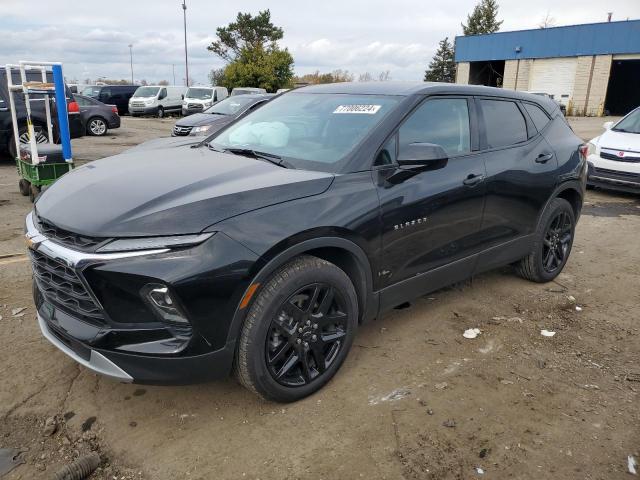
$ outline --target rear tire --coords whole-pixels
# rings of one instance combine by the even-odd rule
[[[164,108],[160,106],[158,109],[157,113],[157,117],[160,118],[164,118],[165,113],[164,112]]]
[[[331,379],[340,367],[347,355],[353,340],[358,321],[358,304],[355,289],[348,276],[339,268],[333,264],[316,257],[305,255],[294,259],[277,270],[261,287],[247,314],[238,343],[234,365],[236,376],[245,387],[265,399],[281,402],[292,402],[303,398],[317,391]]]
[[[24,196],[29,196],[30,192],[30,189],[31,183],[24,179],[20,179],[18,183],[20,193]]]
[[[536,231],[534,243],[530,253],[517,264],[516,268],[519,275],[528,280],[540,283],[548,282],[556,278],[563,269],[570,255],[575,231],[575,217],[572,207],[565,199],[555,198],[547,207],[543,214]]]
[[[92,117],[88,120],[87,125],[87,134],[94,136],[102,136],[106,135],[108,130],[108,126],[106,120],[101,117]]]

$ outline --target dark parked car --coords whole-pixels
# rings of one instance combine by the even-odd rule
[[[12,159],[16,156],[11,115],[9,94],[7,88],[6,72],[4,68],[0,70],[0,154],[6,151]],[[31,115],[37,143],[48,143],[47,124],[43,96],[35,95],[31,97]],[[84,136],[84,127],[78,107],[73,99],[71,91],[66,87],[69,126],[71,138]],[[14,99],[16,103],[17,117],[21,143],[28,143],[28,138],[26,122],[26,109],[23,95],[14,93]],[[51,116],[54,129],[54,140],[59,142],[59,137],[57,115],[55,111],[55,103],[53,100]],[[41,81],[41,73],[37,71],[27,71],[27,81]],[[20,83],[20,71],[16,69],[12,72],[14,85]],[[53,83],[53,76],[49,72],[48,81]]]
[[[103,86],[87,86],[82,89],[81,94],[98,100],[103,103],[117,106],[119,115],[125,115],[128,111],[128,101],[139,87],[135,85],[105,85]]]
[[[561,272],[569,256],[582,205],[586,179],[586,148],[571,130],[554,102],[542,97],[487,87],[421,83],[376,82],[309,86],[279,96],[199,145],[162,150],[134,151],[94,162],[66,175],[40,196],[26,222],[34,275],[34,295],[41,331],[54,345],[88,368],[123,381],[146,383],[186,383],[227,375],[232,369],[249,390],[275,401],[295,401],[317,390],[332,378],[346,357],[358,326],[397,306],[433,290],[496,267],[515,263],[518,274],[534,282],[549,282]]]
[[[272,98],[274,94],[246,94],[226,98],[212,106],[203,112],[190,115],[182,118],[177,121],[172,132],[172,136],[206,136],[216,132],[234,120],[243,116],[259,107]]]
[[[86,127],[86,131],[88,135],[101,136],[106,135],[108,129],[115,129],[120,127],[121,121],[116,105],[107,105],[95,99],[81,95],[75,93],[74,97],[79,106],[80,112]]]

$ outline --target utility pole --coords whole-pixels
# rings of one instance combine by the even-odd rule
[[[171,85],[176,85],[175,74],[175,64],[172,64],[173,78],[173,84]]]
[[[130,50],[130,58],[131,76],[131,83],[133,86],[134,82],[133,66],[132,55],[132,49],[133,45],[131,44],[128,45],[128,46]]]
[[[185,81],[187,88],[189,85],[188,62],[187,42],[186,17],[186,12],[187,8],[186,4],[186,0],[183,0],[182,6],[183,10],[184,30],[184,36],[185,58],[185,75],[186,73]]]

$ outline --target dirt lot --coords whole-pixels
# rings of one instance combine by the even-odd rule
[[[627,456],[640,460],[640,198],[601,191],[589,192],[577,232],[573,253],[563,274],[555,282],[539,286],[517,278],[509,268],[479,276],[468,283],[433,293],[362,328],[342,370],[325,389],[303,401],[286,406],[259,401],[232,380],[188,387],[144,387],[114,383],[81,368],[42,338],[34,318],[29,267],[23,254],[22,221],[31,206],[27,198],[18,195],[16,170],[7,161],[0,166],[0,331],[3,347],[0,352],[0,447],[21,449],[26,463],[2,478],[12,479],[50,478],[59,467],[86,451],[99,450],[105,462],[91,479],[202,479],[219,478],[286,479],[309,478],[463,479],[474,478],[561,479],[601,479],[634,478],[627,473]],[[100,140],[89,137],[73,141],[77,159],[87,160],[113,154],[144,139],[168,134],[173,120],[124,119],[123,128]],[[576,131],[586,139],[598,134],[605,119],[571,119]],[[463,331],[476,326],[483,332],[474,340],[463,338]],[[557,332],[552,338],[540,335],[542,328]],[[12,310],[23,307],[27,309],[13,316]]]

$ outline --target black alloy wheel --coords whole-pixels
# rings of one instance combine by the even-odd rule
[[[325,283],[315,283],[301,288],[287,299],[278,309],[275,317],[271,321],[265,352],[269,371],[275,380],[284,386],[293,387],[309,384],[325,372],[337,358],[346,335],[348,323],[344,298],[334,287]]]
[[[552,220],[546,232],[543,244],[543,252],[542,257],[543,267],[546,272],[552,274],[564,265],[569,253],[573,237],[573,227],[572,220],[566,211],[561,211]]]

